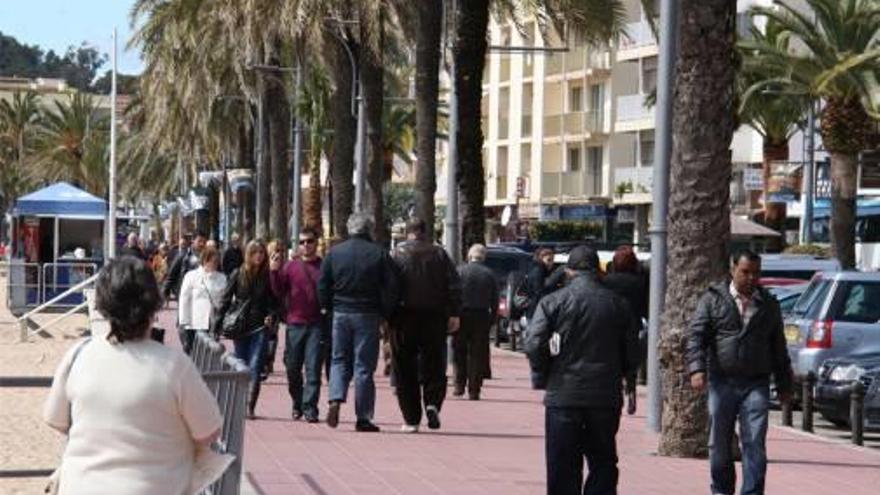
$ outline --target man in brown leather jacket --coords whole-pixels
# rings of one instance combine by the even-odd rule
[[[461,294],[459,275],[454,264],[443,249],[426,239],[426,225],[421,219],[412,219],[407,226],[407,240],[396,248],[394,258],[400,273],[402,299],[400,308],[392,319],[392,351],[398,401],[405,421],[402,430],[408,433],[417,433],[421,421],[423,401],[429,429],[438,429],[440,425],[439,413],[446,395],[447,335],[458,331]]]

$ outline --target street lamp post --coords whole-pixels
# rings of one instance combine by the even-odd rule
[[[117,31],[114,27],[112,37],[112,46],[111,98],[110,159],[109,169],[108,206],[108,220],[107,224],[108,246],[106,260],[115,258],[116,254],[116,209],[117,205],[116,192],[116,143],[117,113],[116,109],[117,95]]]
[[[651,249],[647,375],[648,393],[648,424],[650,429],[656,432],[661,431],[662,417],[662,392],[660,378],[659,349],[661,316],[665,305],[667,252],[667,223],[671,156],[672,148],[673,94],[674,71],[677,48],[678,0],[662,0],[660,13],[659,54],[658,67],[655,152],[656,162],[653,171],[653,185],[652,190],[653,216],[651,230]]]
[[[803,213],[800,228],[800,243],[804,245],[812,243],[813,210],[815,191],[815,179],[814,175],[815,167],[815,102],[811,100],[809,103],[807,123],[807,155],[804,166],[803,178],[805,182],[802,187],[803,193]]]

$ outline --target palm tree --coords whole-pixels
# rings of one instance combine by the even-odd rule
[[[383,181],[390,181],[394,173],[393,163],[395,158],[399,159],[409,166],[414,165],[413,152],[416,141],[415,135],[417,116],[417,111],[411,107],[401,106],[393,106],[386,109],[383,115]]]
[[[777,22],[781,32],[792,39],[795,50],[784,50],[775,44],[758,41],[743,44],[745,48],[758,52],[768,65],[784,69],[784,74],[755,84],[751,90],[756,91],[764,87],[782,87],[788,91],[803,93],[814,99],[823,101],[820,130],[824,146],[831,155],[832,206],[831,225],[832,250],[844,268],[855,267],[855,223],[858,164],[856,155],[866,147],[873,125],[872,115],[876,115],[878,94],[876,77],[880,52],[877,35],[880,30],[880,4],[875,0],[805,0],[812,16],[805,14],[788,1],[778,0],[775,8],[753,8],[753,15]]]
[[[74,93],[65,101],[55,101],[55,108],[44,112],[41,121],[33,164],[40,174],[50,180],[66,180],[79,185],[93,194],[103,197],[106,193],[107,183],[106,167],[109,138],[109,119],[107,115],[102,114],[92,97],[79,93]]]
[[[0,100],[0,215],[5,214],[15,198],[22,194],[31,183],[26,172],[25,162],[33,147],[35,130],[38,124],[39,110],[36,93],[31,92],[23,93],[15,92],[10,100]]]
[[[662,455],[681,457],[699,457],[707,454],[707,412],[705,396],[692,390],[689,385],[684,356],[688,325],[699,297],[709,284],[722,279],[726,272],[727,246],[730,234],[729,199],[729,180],[731,172],[731,159],[729,148],[735,128],[734,87],[736,64],[735,40],[736,2],[731,0],[682,0],[675,84],[673,129],[674,141],[669,212],[669,230],[668,287],[660,346],[664,411],[659,449]]]
[[[297,114],[304,122],[308,131],[308,147],[309,153],[305,156],[309,175],[309,185],[303,201],[303,224],[321,230],[323,221],[322,214],[321,160],[328,151],[331,145],[331,126],[328,114],[330,107],[330,81],[325,71],[320,67],[316,67],[309,70],[297,106]]]
[[[768,88],[761,91],[748,91],[757,83],[783,75],[779,67],[771,65],[757,52],[744,48],[740,50],[743,60],[743,65],[737,77],[737,90],[740,100],[740,105],[738,115],[741,122],[747,124],[763,137],[764,224],[780,232],[783,230],[786,216],[786,208],[784,203],[772,203],[768,201],[767,189],[771,174],[771,164],[775,161],[787,161],[789,157],[789,139],[796,132],[806,113],[807,99],[803,96],[784,91],[773,91]],[[749,42],[776,46],[781,51],[788,51],[791,38],[784,34],[777,22],[770,20],[762,30],[752,27]]]

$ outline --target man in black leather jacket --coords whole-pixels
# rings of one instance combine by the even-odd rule
[[[782,402],[791,399],[792,373],[784,333],[781,312],[777,300],[758,284],[761,270],[760,257],[751,251],[742,251],[731,257],[732,279],[709,288],[699,301],[695,315],[691,323],[687,347],[687,359],[692,388],[701,391],[708,387],[711,429],[710,436],[711,493],[723,495],[731,495],[735,492],[736,479],[732,447],[735,422],[739,416],[743,458],[743,478],[742,495],[763,495],[767,461],[765,444],[768,425],[769,387],[771,373]]]
[[[544,297],[539,304],[526,334],[525,345],[537,388],[545,388],[545,434],[548,495],[615,494],[618,477],[616,439],[623,399],[623,377],[633,374],[638,365],[637,329],[627,302],[601,283],[598,276],[599,262],[596,250],[580,245],[571,251],[565,270],[571,280],[566,287]],[[587,480],[583,482],[584,455],[590,468]]]
[[[405,422],[401,430],[407,433],[417,433],[422,417],[422,403],[429,429],[440,428],[439,413],[445,400],[447,384],[447,333],[457,333],[460,324],[461,288],[459,275],[454,264],[443,249],[426,238],[426,223],[416,218],[407,223],[407,240],[396,248],[394,256],[401,282],[401,305],[391,322],[391,336],[392,356],[398,402]]]

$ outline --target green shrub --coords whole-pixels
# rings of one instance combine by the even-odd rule
[[[784,250],[784,254],[794,254],[809,255],[826,258],[832,258],[832,253],[830,247],[813,244],[808,244],[804,245],[794,245],[789,247]]]
[[[541,241],[566,242],[586,240],[592,238],[598,238],[602,236],[603,230],[603,226],[601,222],[561,220],[562,221],[546,221],[534,223],[530,226],[529,233],[532,240]]]

